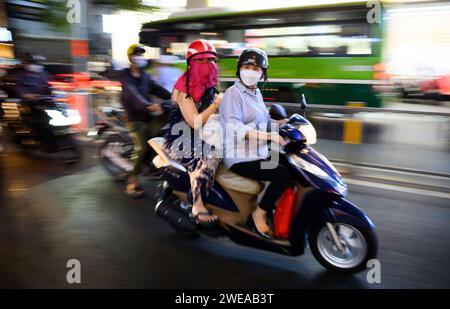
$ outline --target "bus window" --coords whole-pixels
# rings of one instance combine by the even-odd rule
[[[350,24],[346,25],[320,25],[260,28],[238,29],[227,30],[217,29],[207,31],[205,30],[197,32],[193,31],[183,33],[179,33],[179,37],[173,36],[163,36],[160,40],[161,48],[167,47],[165,51],[176,55],[183,56],[185,50],[190,41],[200,38],[210,40],[215,46],[218,53],[219,57],[231,57],[239,55],[245,48],[254,47],[262,48],[267,52],[269,56],[288,56],[292,57],[301,56],[367,56],[372,55],[372,43],[377,40],[370,38],[368,25],[360,24]]]
[[[367,32],[364,26],[354,25],[348,25],[344,26],[338,25],[321,25],[314,26],[270,28],[254,29],[245,30],[245,41],[248,46],[263,48],[270,56],[336,56],[359,55],[372,55],[371,45],[372,41],[367,35]]]

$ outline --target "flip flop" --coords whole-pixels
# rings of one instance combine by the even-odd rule
[[[125,192],[129,197],[136,198],[143,197],[145,194],[145,192],[138,184],[134,189],[130,190],[127,187],[125,191]]]
[[[217,224],[218,220],[218,218],[214,220],[210,221],[203,221],[198,218],[201,216],[213,216],[214,214],[210,211],[200,211],[195,215],[191,213],[191,217],[195,219],[196,223],[197,224],[206,227],[211,227]]]

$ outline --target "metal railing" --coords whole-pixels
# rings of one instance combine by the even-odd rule
[[[330,159],[345,176],[353,177],[381,179],[383,174],[386,181],[410,184],[417,187],[422,186],[433,188],[440,191],[447,191],[450,187],[450,109],[442,108],[438,111],[414,110],[402,108],[380,108],[321,105],[310,104],[307,110],[307,117],[314,125],[318,133],[318,143],[314,147]],[[277,103],[284,106],[289,113],[300,112],[300,103]],[[268,106],[275,103],[267,103]]]

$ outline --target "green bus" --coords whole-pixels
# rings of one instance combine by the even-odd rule
[[[372,8],[367,6],[366,1],[342,4],[307,6],[290,8],[236,12],[228,11],[217,12],[212,11],[200,13],[197,9],[195,14],[173,15],[167,19],[144,24],[140,33],[141,44],[159,48],[162,54],[173,54],[183,57],[188,45],[192,40],[200,38],[212,41],[216,47],[220,61],[219,79],[224,88],[232,84],[236,77],[236,59],[242,50],[249,47],[258,47],[264,49],[269,56],[269,81],[265,84],[262,92],[266,102],[299,103],[303,92],[311,104],[344,105],[357,101],[359,106],[382,107],[382,94],[376,91],[383,82],[380,78],[382,72],[378,72],[381,62],[383,22],[368,23],[367,17]]]

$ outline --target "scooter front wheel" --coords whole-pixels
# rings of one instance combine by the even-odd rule
[[[104,143],[100,149],[100,156],[102,164],[107,171],[111,174],[116,181],[123,181],[128,178],[129,173],[132,167],[130,156],[134,146],[127,141],[121,136],[117,134],[107,136]]]
[[[329,270],[342,273],[354,273],[362,271],[367,268],[367,262],[371,259],[376,258],[378,243],[376,235],[372,229],[367,229],[339,222],[335,222],[330,226],[325,225],[315,228],[311,231],[309,241],[311,250],[314,256],[318,261],[322,265]],[[336,232],[336,234],[341,244],[339,249],[330,230],[331,226]]]

